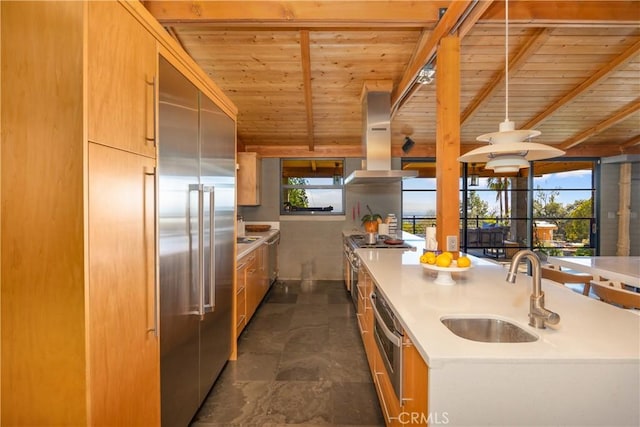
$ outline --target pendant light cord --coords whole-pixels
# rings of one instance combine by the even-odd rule
[[[508,49],[509,27],[508,2],[508,0],[505,0],[505,122],[509,120],[509,68]]]

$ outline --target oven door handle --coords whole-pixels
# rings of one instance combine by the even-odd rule
[[[395,333],[388,328],[377,309],[376,304],[376,295],[373,291],[369,297],[371,301],[374,315],[381,329],[386,337],[393,345],[397,347],[401,347],[402,342],[402,338],[396,333]]]

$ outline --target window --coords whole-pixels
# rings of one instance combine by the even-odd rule
[[[402,181],[402,230],[415,235],[425,236],[425,227],[435,225],[436,221],[436,192],[435,161],[431,160],[427,160],[421,161],[413,160],[409,162],[403,162],[403,169],[411,169],[420,171],[418,177]]]
[[[344,189],[343,185],[344,173],[344,159],[317,159],[282,159],[281,164],[281,215],[344,215]]]
[[[552,162],[536,162],[533,167],[534,174],[533,185],[533,246],[550,255],[594,255],[596,244],[594,235],[596,218],[594,206],[595,196],[594,171],[594,161],[588,161]]]
[[[463,164],[460,186],[460,241],[462,250],[480,256],[488,256],[498,258],[510,258],[517,250],[526,248],[539,250],[550,255],[584,255],[595,254],[597,246],[596,217],[596,162],[592,159],[551,159],[533,162],[530,168],[521,170],[516,174],[500,175],[484,168],[484,164]],[[403,230],[416,235],[425,235],[424,227],[436,223],[436,193],[435,160],[403,160],[403,167],[419,170],[418,178],[403,181],[402,194],[402,220]]]

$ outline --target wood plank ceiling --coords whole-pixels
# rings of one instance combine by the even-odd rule
[[[392,155],[404,156],[400,148],[408,135],[416,142],[410,157],[435,155],[436,108],[435,81],[427,86],[414,83],[420,68],[434,61],[440,39],[451,34],[461,37],[461,152],[477,147],[476,136],[496,131],[505,114],[505,30],[503,1],[252,1],[149,1],[143,3],[239,108],[238,137],[241,149],[278,157],[362,156],[362,123],[360,95],[365,80],[389,80],[393,82]],[[640,1],[522,1],[509,1],[509,117],[519,129],[537,129],[543,133],[534,141],[566,149],[568,156],[605,156],[640,153]]]

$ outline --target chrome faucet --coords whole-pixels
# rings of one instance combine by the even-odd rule
[[[541,264],[537,255],[533,252],[529,250],[521,250],[513,256],[508,274],[506,280],[511,283],[515,283],[518,265],[524,257],[530,260],[532,266],[533,274],[532,278],[533,284],[533,292],[530,298],[530,302],[529,325],[537,328],[544,329],[546,324],[554,325],[560,322],[560,316],[556,313],[546,309],[544,306],[544,293],[541,288]]]

